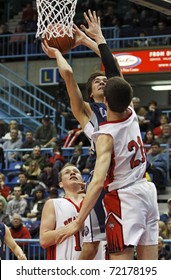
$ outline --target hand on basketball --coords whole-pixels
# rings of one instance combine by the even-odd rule
[[[88,16],[85,12],[84,14],[85,20],[86,20],[88,24],[88,28],[87,28],[83,25],[80,26],[83,31],[90,37],[95,40],[97,44],[103,43],[105,42],[106,44],[106,41],[102,33],[101,27],[101,23],[100,18],[101,17],[97,16],[95,11],[93,11],[93,14],[89,9],[88,12]]]
[[[84,46],[84,43],[85,39],[86,41],[87,35],[82,31],[74,24],[73,33],[74,33],[75,43],[74,48],[78,46],[83,44]]]
[[[46,41],[45,39],[43,43],[42,41],[42,48],[43,50],[49,58],[56,58],[56,52],[59,52],[59,50],[55,48],[51,47],[50,48]]]

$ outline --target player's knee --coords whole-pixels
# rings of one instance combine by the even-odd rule
[[[94,259],[94,258],[96,255],[98,251],[99,243],[100,242],[93,242],[91,243],[85,243],[84,242],[82,251],[81,255],[81,259],[86,259],[86,260],[90,259]]]

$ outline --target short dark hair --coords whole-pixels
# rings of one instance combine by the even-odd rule
[[[106,85],[104,89],[104,95],[106,98],[107,103],[108,101],[108,105],[111,111],[122,113],[123,112],[124,112],[131,102],[133,95],[133,91],[131,85],[126,81],[122,78],[118,77],[113,77],[108,80]]]
[[[151,146],[156,146],[160,147],[160,143],[156,141],[153,141],[151,144]]]
[[[92,100],[94,99],[90,97],[90,96],[92,92],[92,83],[95,78],[99,76],[104,76],[104,77],[106,76],[104,72],[100,71],[95,71],[97,72],[92,73],[88,79],[87,84],[86,82],[86,86],[88,97],[88,98]]]

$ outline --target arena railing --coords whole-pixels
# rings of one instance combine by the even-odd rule
[[[21,161],[21,156],[23,152],[31,152],[34,150],[30,148],[31,149],[4,149],[5,163],[5,171],[7,171],[7,172],[11,169],[16,171],[20,169],[22,163],[23,164],[25,163]],[[71,156],[73,156],[74,152],[74,147],[65,147],[67,148],[62,148],[62,154],[65,158],[66,162],[70,160]],[[53,149],[54,148],[42,148],[41,150],[42,154],[47,155],[52,155]],[[17,156],[16,161],[11,161],[11,163],[8,159],[8,156],[6,155],[11,152],[17,153]],[[83,155],[88,155],[89,153],[89,148],[88,146],[84,146],[83,145],[82,150]],[[12,168],[9,167],[11,166]]]
[[[38,239],[15,239],[15,240],[18,244],[23,250],[27,257],[27,260],[46,260],[46,249],[43,249],[40,245],[40,240]],[[5,251],[5,259],[8,260],[14,260],[16,259],[14,255],[10,250],[9,247],[6,246]]]
[[[20,244],[25,242],[28,245],[25,245],[21,246],[23,250],[26,254],[27,258],[27,260],[46,260],[46,249],[41,248],[40,243],[39,244],[40,240],[38,239],[15,239],[16,243],[17,242],[19,246]],[[5,250],[5,259],[8,260],[13,260],[15,259],[14,255],[6,245]],[[170,254],[171,252],[171,239],[164,239],[164,244],[169,246],[170,250]]]
[[[35,38],[35,33],[26,33],[7,35],[0,35],[1,44],[0,47],[0,59],[2,63],[4,59],[8,61],[12,59],[14,61],[18,59],[24,59],[27,63],[28,59],[35,59],[47,57],[42,50],[41,45],[41,41],[39,38]],[[112,49],[125,48],[147,48],[154,47],[169,46],[171,43],[171,35],[149,36],[141,37],[137,36],[131,37],[124,37],[122,38],[116,35],[116,31],[112,28],[103,28],[103,32],[106,39],[110,48]],[[79,46],[70,51],[70,56],[75,55],[80,55],[90,53],[94,53],[85,46]],[[18,37],[16,36],[21,35],[25,36],[25,40],[21,41],[16,41],[14,46],[10,41],[10,37]],[[105,33],[110,33],[106,38]]]
[[[31,152],[34,150],[30,148],[26,149],[4,149],[3,152],[4,150],[5,162],[5,169],[6,171],[10,170],[10,163],[12,167],[13,165],[13,169],[17,171],[19,168],[20,170],[20,164],[23,163],[21,159],[21,156],[23,152]],[[12,153],[10,152],[17,153],[17,156],[16,161],[9,161],[8,158],[8,153]],[[47,154],[51,154],[53,150],[53,148],[41,148],[41,153],[46,155]]]

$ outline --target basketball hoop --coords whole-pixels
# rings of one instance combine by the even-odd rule
[[[75,15],[76,6],[78,0],[36,0],[37,9],[38,15],[37,30],[36,37],[44,37],[45,32],[48,39],[52,37],[63,37],[66,35],[73,38],[73,34],[72,30],[73,26],[73,19]]]

